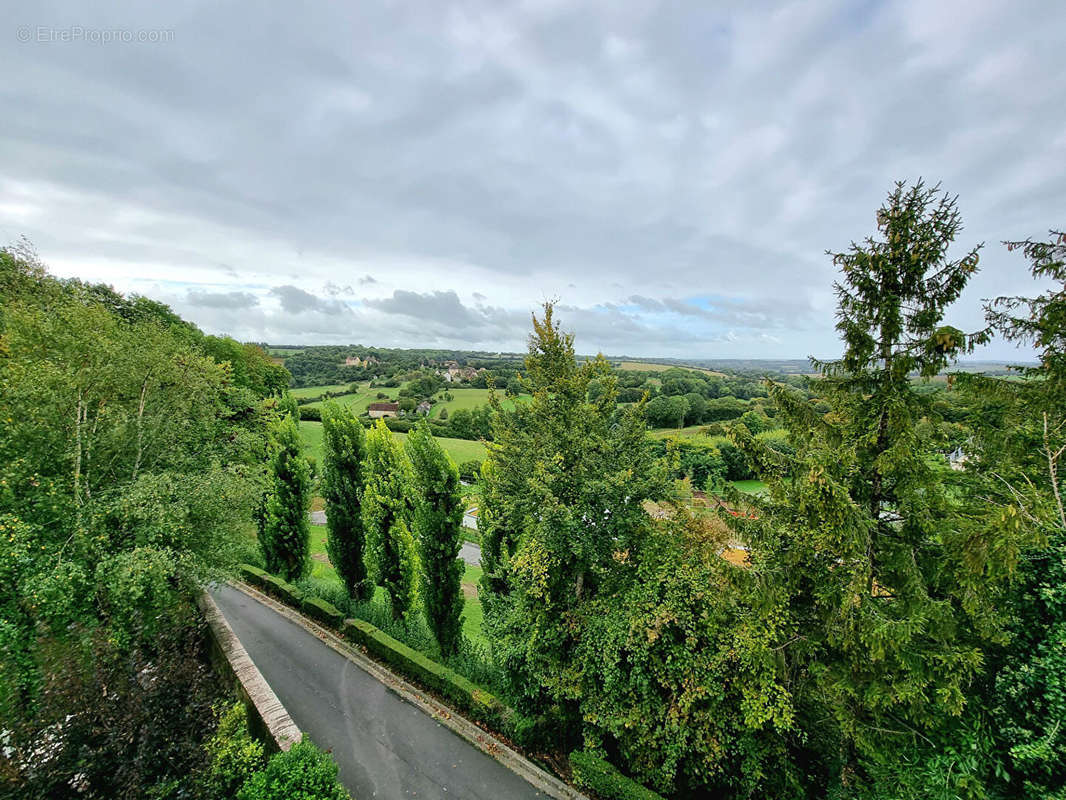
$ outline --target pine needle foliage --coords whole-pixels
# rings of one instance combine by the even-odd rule
[[[495,391],[491,396],[494,413],[494,438],[482,476],[482,502],[479,513],[484,573],[481,596],[493,652],[509,676],[512,692],[529,710],[556,714],[572,736],[580,730],[577,709],[585,665],[578,652],[584,629],[583,615],[602,588],[620,573],[631,574],[652,523],[643,501],[669,494],[670,486],[664,467],[651,453],[645,435],[643,404],[618,408],[616,378],[602,356],[577,366],[572,335],[561,331],[549,302],[541,318],[535,316],[520,389],[533,399],[505,412]],[[593,402],[588,399],[588,385],[597,378],[603,389]]]
[[[944,314],[977,269],[979,247],[953,259],[948,252],[962,225],[954,199],[920,182],[910,187],[898,183],[876,215],[878,234],[831,256],[842,272],[837,284],[838,324],[845,348],[841,360],[815,363],[823,374],[811,387],[832,410],[820,415],[808,401],[779,384],[768,386],[797,455],[788,459],[768,449],[740,425],[731,434],[771,487],[768,498],[754,499],[755,517],[728,518],[738,537],[751,545],[753,568],[765,594],[788,609],[787,638],[772,648],[781,675],[796,704],[799,727],[806,726],[797,758],[812,760],[811,772],[847,795],[900,768],[905,754],[934,740],[946,720],[959,717],[965,708],[968,688],[982,671],[985,644],[998,633],[994,606],[998,583],[988,569],[994,534],[973,530],[944,478],[949,469],[917,431],[918,421],[933,414],[929,401],[913,388],[912,378],[934,376],[959,355],[988,339],[985,330],[969,335],[943,323]]]

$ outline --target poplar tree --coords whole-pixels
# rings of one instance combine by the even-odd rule
[[[366,451],[365,434],[362,426],[351,412],[328,400],[322,410],[323,440],[323,462],[322,489],[325,505],[328,534],[326,545],[330,561],[343,581],[350,597],[366,601],[372,594],[373,585],[367,580],[365,536],[362,517],[363,473]]]
[[[411,465],[413,494],[414,498],[412,520],[421,569],[421,599],[427,622],[444,653],[448,656],[457,650],[461,637],[463,599],[461,584],[464,566],[459,554],[462,543],[462,521],[464,510],[457,467],[433,437],[426,420],[422,419],[407,438],[405,448]]]
[[[983,646],[995,632],[994,583],[988,571],[993,544],[963,524],[964,510],[947,486],[950,469],[916,429],[921,418],[934,416],[929,398],[914,389],[913,378],[930,378],[988,336],[983,332],[971,335],[943,324],[944,314],[977,269],[979,247],[951,259],[948,250],[962,226],[955,199],[919,183],[910,187],[898,183],[876,215],[878,235],[831,256],[842,274],[835,286],[844,355],[837,361],[815,363],[823,375],[810,388],[831,407],[825,415],[784,385],[769,385],[796,454],[792,459],[769,450],[741,424],[731,433],[770,485],[770,497],[754,501],[756,519],[727,517],[738,537],[750,544],[753,568],[766,602],[785,600],[787,637],[768,649],[807,729],[799,747],[823,773],[823,778],[851,795],[880,782],[905,797],[909,793],[894,781],[918,777],[940,752],[924,750],[965,707],[968,688],[983,669]],[[958,754],[947,754],[934,780],[949,781],[963,773]],[[930,756],[929,762],[903,766],[918,751]]]
[[[311,495],[311,479],[309,463],[302,453],[302,445],[295,422],[287,415],[277,424],[276,435],[277,445],[272,461],[271,489],[266,503],[259,540],[267,570],[293,582],[307,574],[309,565],[310,533],[308,517]]]
[[[384,588],[393,618],[398,620],[407,616],[414,602],[415,554],[414,543],[408,524],[409,507],[407,497],[409,489],[408,466],[403,451],[383,421],[379,419],[366,436],[365,488],[363,496],[362,511],[367,543],[367,551],[375,582]]]

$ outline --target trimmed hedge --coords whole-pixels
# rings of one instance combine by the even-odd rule
[[[299,609],[302,605],[305,597],[303,592],[280,578],[251,565],[242,564],[237,567],[239,572],[248,583],[259,588],[280,600]]]
[[[579,787],[592,790],[607,800],[664,800],[660,795],[624,775],[608,762],[590,753],[583,751],[574,751],[569,758],[574,780]]]
[[[262,586],[267,573],[264,571],[250,564],[239,564],[238,571],[243,578],[249,583],[256,586]]]
[[[506,727],[511,715],[509,710],[494,696],[449,668],[438,663],[363,620],[347,619],[343,625],[342,632],[349,641],[362,646],[392,666],[453,701],[466,712],[481,720]]]
[[[301,610],[313,618],[335,629],[340,629],[343,621],[343,615],[335,606],[319,598],[304,596],[300,606]]]

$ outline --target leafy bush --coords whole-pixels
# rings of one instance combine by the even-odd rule
[[[482,460],[469,460],[458,464],[459,476],[465,480],[473,482],[477,480],[480,475],[482,464]]]
[[[662,800],[661,796],[620,773],[615,767],[606,761],[590,753],[582,751],[576,751],[570,754],[570,761],[575,783],[582,788],[590,789],[608,800]]]
[[[216,707],[215,712],[219,723],[216,732],[204,746],[210,760],[203,783],[204,794],[212,800],[227,800],[232,797],[251,774],[259,770],[264,762],[264,746],[252,737],[249,731],[244,706],[238,701],[231,705]]]
[[[263,770],[252,774],[237,793],[237,800],[350,800],[350,796],[337,781],[337,765],[329,755],[321,750],[305,737],[286,752],[280,752],[272,756]]]

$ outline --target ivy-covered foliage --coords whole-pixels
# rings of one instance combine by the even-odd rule
[[[265,484],[270,422],[276,417],[274,394],[288,379],[259,349],[207,336],[153,300],[119,295],[110,288],[51,278],[27,248],[0,249],[0,558],[0,730],[5,731],[0,763],[0,793],[22,797],[173,796],[187,791],[220,689],[203,657],[204,644],[189,597],[199,581],[244,558],[253,539],[252,511]]]
[[[458,648],[462,627],[463,596],[460,586],[465,566],[459,556],[462,541],[462,520],[465,508],[460,489],[459,473],[455,465],[433,437],[428,425],[423,418],[407,439],[404,447],[411,466],[411,487],[413,491],[412,525],[418,550],[420,568],[420,597],[428,625],[436,638],[443,654],[452,655]]]

